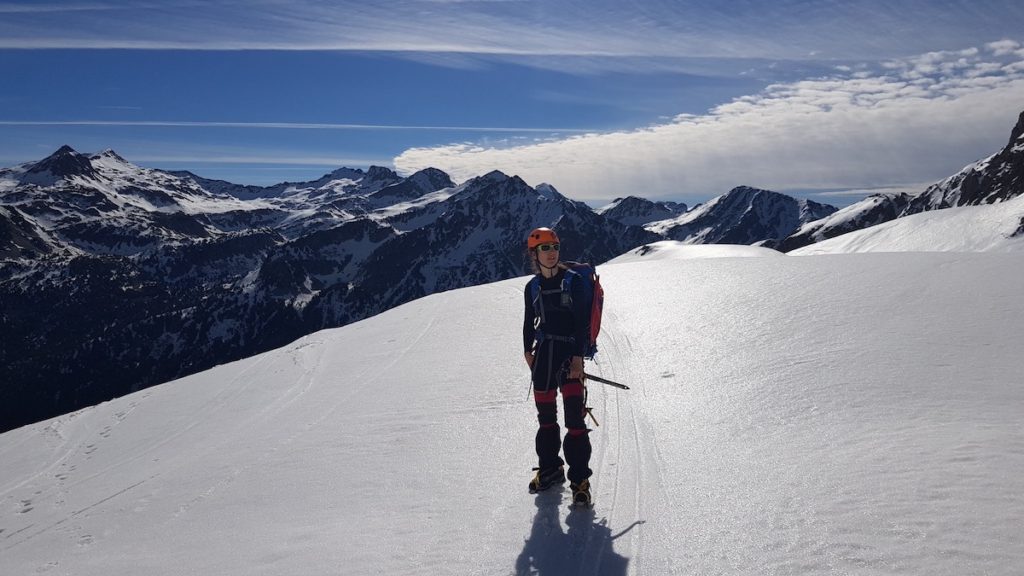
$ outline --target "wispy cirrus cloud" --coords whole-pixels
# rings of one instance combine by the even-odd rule
[[[1022,99],[1024,4],[1016,0],[905,0],[733,0],[645,0],[627,3],[613,0],[143,0],[0,0],[0,56],[34,72],[65,64],[67,54],[36,50],[125,49],[95,56],[97,61],[128,53],[126,75],[83,80],[85,94],[137,106],[130,116],[107,108],[96,121],[76,102],[14,85],[0,92],[10,114],[5,136],[16,148],[29,138],[115,145],[144,131],[159,140],[177,128],[172,138],[207,141],[236,141],[239,130],[278,130],[273,136],[247,131],[245,141],[254,151],[224,158],[261,157],[255,148],[292,137],[291,159],[295,150],[349,150],[339,156],[393,156],[402,170],[434,164],[461,178],[498,168],[538,181],[547,180],[579,198],[598,199],[627,192],[705,198],[737,183],[789,189],[852,189],[911,184],[945,174],[997,145]],[[213,51],[350,51],[335,60],[380,60],[380,66],[359,68],[364,77],[374,81],[394,73],[415,76],[378,105],[348,97],[342,72],[321,93],[339,90],[339,99],[292,98],[289,89],[333,65],[336,55],[290,54],[274,61],[311,62],[294,75],[275,75],[256,66],[222,82],[202,77],[189,106],[167,103],[177,86],[169,79],[165,91],[139,90],[132,77],[150,86],[161,65],[192,88],[187,72],[195,54],[135,54],[136,50]],[[477,104],[497,78],[526,87],[521,93]],[[235,109],[233,83],[251,81],[252,109]],[[452,84],[432,83],[430,67],[394,66],[397,58],[449,69],[438,72]],[[256,119],[261,122],[160,121],[161,110],[172,118]],[[772,83],[766,89],[695,115],[670,115],[696,111]],[[634,89],[608,89],[621,78],[640,81]],[[971,49],[980,33],[1003,40]],[[430,83],[431,98],[417,98],[416,83]],[[261,102],[260,79],[278,90]],[[376,123],[331,123],[345,107],[344,117]],[[650,122],[656,124],[608,133],[608,129]],[[308,123],[266,122],[267,118],[312,120]],[[675,108],[664,104],[675,97],[689,99]],[[293,102],[310,102],[296,115]],[[231,53],[223,61],[251,60]],[[34,124],[17,118],[44,118]]]
[[[515,1],[361,0],[265,0],[209,2],[178,0],[140,2],[109,0],[102,2],[41,3],[26,1],[0,3],[0,48],[88,48],[234,50],[341,50],[531,58],[536,65],[561,65],[571,71],[574,61],[558,61],[557,57],[593,59],[598,62],[630,57],[659,67],[678,59],[748,59],[815,60],[876,58],[927,51],[938,36],[952,46],[972,44],[979,28],[996,37],[1017,35],[1024,18],[1024,5],[1014,0],[991,0],[982,6],[973,1],[954,0],[938,4],[929,0],[910,0],[898,3],[882,0],[777,0],[769,4],[754,0],[738,0],[726,4],[710,0],[650,0],[627,3],[611,0],[519,0]]]
[[[75,4],[67,3],[48,3],[42,2],[18,3],[0,2],[0,14],[28,14],[51,13],[67,13],[87,11],[110,10],[116,8],[110,4],[94,3],[90,4],[86,3]]]
[[[739,98],[701,115],[681,115],[666,123],[628,131],[586,134],[516,145],[497,146],[466,143],[409,149],[395,159],[395,167],[406,173],[431,165],[447,171],[459,180],[495,169],[520,175],[532,183],[551,182],[573,197],[604,200],[632,193],[653,197],[684,197],[698,201],[744,183],[779,190],[863,189],[914,184],[944,177],[966,164],[998,150],[1024,105],[1024,47],[1016,41],[1005,40],[970,49],[929,53],[874,65],[847,67],[830,76],[770,86],[761,93]]]
[[[0,120],[0,126],[72,126],[167,128],[224,128],[280,130],[397,131],[461,132],[509,133],[584,133],[592,130],[577,128],[543,127],[461,126],[404,125],[386,124],[316,123],[274,122],[183,121],[109,120]],[[136,107],[120,107],[128,109],[139,109]]]
[[[334,169],[340,166],[353,166],[388,165],[387,159],[375,159],[363,157],[323,156],[309,154],[303,155],[289,155],[253,154],[244,152],[240,154],[217,153],[201,155],[161,154],[140,154],[132,155],[132,161],[141,164],[165,166],[170,165],[200,165],[209,164],[213,165],[234,164],[282,167],[292,167],[296,170],[302,170],[306,167],[323,167],[327,169]]]

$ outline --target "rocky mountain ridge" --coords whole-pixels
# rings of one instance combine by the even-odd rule
[[[773,248],[806,223],[823,218],[837,211],[835,207],[766,190],[745,186],[739,186],[675,218],[648,224],[645,228],[666,238],[692,244],[732,244],[755,245]]]
[[[825,240],[907,216],[928,211],[967,206],[975,206],[1006,201],[1024,193],[1024,111],[1012,129],[1007,145],[1000,151],[984,159],[966,166],[957,173],[934,184],[918,194],[883,194],[873,195],[836,213],[816,221],[807,223],[780,244],[779,249],[786,252]]]
[[[656,202],[635,196],[628,196],[623,198],[618,198],[608,205],[596,210],[597,213],[624,224],[644,226],[653,222],[674,218],[686,212],[688,208],[686,204],[667,201]]]

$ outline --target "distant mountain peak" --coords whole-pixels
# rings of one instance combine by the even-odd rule
[[[498,171],[493,171],[485,175],[471,180],[472,187],[484,190],[492,191],[517,190],[528,190],[532,193],[535,190],[518,176],[510,176]]]
[[[1020,115],[1017,123],[1011,132],[1011,134],[1009,146],[1019,146],[1024,144],[1024,111],[1022,111]]]
[[[450,178],[448,174],[441,170],[433,167],[427,167],[416,172],[411,175],[410,178],[418,176],[426,176],[431,178],[442,177],[446,178]]]
[[[756,244],[772,248],[805,224],[836,212],[837,208],[806,200],[794,198],[781,193],[749,186],[737,186],[725,194],[719,196],[673,220],[653,223],[646,228],[660,233],[672,239],[688,243]]]
[[[1024,112],[1022,112],[1015,126],[1011,131],[1010,140],[1002,150],[985,159],[965,167],[958,173],[935,184],[913,198],[900,217],[931,210],[953,207],[987,204],[1004,201],[1024,193]]]
[[[441,189],[454,187],[454,184],[446,173],[435,168],[427,168],[416,172],[407,178],[403,178],[392,172],[392,176],[380,181],[387,183],[395,179],[395,183],[390,183],[371,195],[375,200],[397,202],[411,200]]]
[[[322,183],[341,179],[360,180],[365,176],[365,172],[361,169],[356,169],[344,167],[331,171],[330,173],[326,174],[318,180],[309,183],[305,182],[295,183],[293,184],[303,184]]]
[[[632,195],[624,197],[616,198],[613,202],[595,211],[606,217],[626,225],[644,225],[674,218],[686,212],[687,208],[685,204],[657,202]]]
[[[129,162],[112,149],[108,148],[99,153],[92,156],[91,158],[92,160],[106,158],[115,160],[123,163],[127,163]]]
[[[96,175],[96,171],[89,158],[77,152],[70,145],[64,145],[48,157],[34,164],[27,172],[32,175],[51,175],[56,179],[79,175],[92,176]]]
[[[413,182],[418,185],[421,189],[428,190],[438,190],[455,186],[455,185],[448,174],[436,168],[425,168],[409,176],[408,180]]]
[[[536,186],[536,190],[540,196],[546,198],[550,199],[554,199],[563,197],[559,191],[553,185],[546,183],[542,183]]]
[[[388,168],[379,166],[370,166],[366,174],[366,178],[371,181],[377,181],[398,180],[400,178],[395,172]]]
[[[507,180],[509,176],[499,170],[494,170],[484,175],[477,178],[487,180],[493,181],[495,182]]]
[[[770,194],[780,194],[780,193],[751,186],[745,185],[741,185],[735,187],[728,192],[725,196],[736,195],[753,195],[765,193]]]
[[[831,238],[923,212],[967,206],[977,206],[1007,201],[1024,194],[1024,111],[1012,130],[1008,144],[1000,151],[987,158],[964,167],[961,171],[934,184],[918,194],[874,195],[843,209],[840,213],[809,223],[783,242],[783,250],[788,251]]]

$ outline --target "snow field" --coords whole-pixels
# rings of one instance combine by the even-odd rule
[[[316,333],[283,348],[0,436],[0,574],[364,574],[1019,574],[1024,568],[1024,545],[1018,535],[1024,512],[1024,430],[1020,425],[1024,308],[1020,303],[1024,254],[905,254],[653,260],[601,266],[607,301],[599,360],[587,370],[633,386],[629,392],[591,384],[590,403],[601,425],[592,432],[595,509],[570,512],[567,493],[527,494],[536,424],[521,348],[523,278],[433,295],[343,328]]]

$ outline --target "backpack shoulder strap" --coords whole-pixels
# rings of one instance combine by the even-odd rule
[[[561,284],[562,288],[562,291],[570,291],[571,285],[575,278],[579,277],[581,275],[572,267],[565,269],[565,273]]]
[[[540,281],[540,276],[534,276],[530,281],[528,285],[534,310],[535,317],[534,318],[535,328],[546,321],[545,311],[542,296],[545,292],[541,290]]]

